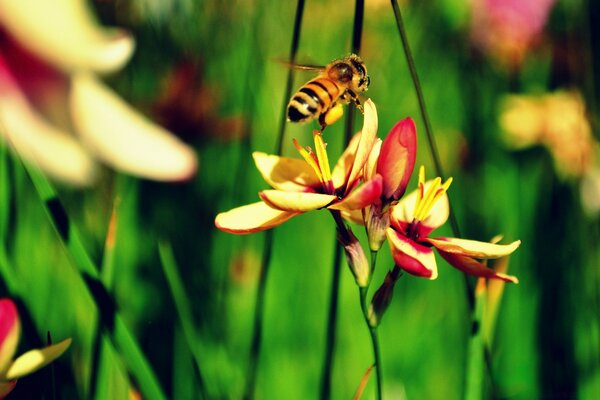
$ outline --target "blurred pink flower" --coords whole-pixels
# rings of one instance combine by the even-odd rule
[[[20,336],[20,322],[17,309],[13,301],[7,298],[0,299],[0,398],[6,397],[16,385],[16,379],[34,372],[50,363],[64,353],[71,343],[71,339],[67,339],[56,344],[41,349],[31,350],[21,355],[17,359],[13,360]]]
[[[555,0],[472,0],[472,15],[471,32],[472,40],[476,47],[500,61],[504,66],[513,67],[519,66],[523,60],[527,51],[538,42]]]
[[[36,164],[52,177],[77,185],[91,184],[97,172],[97,159],[112,167],[134,175],[157,180],[182,180],[191,177],[196,169],[197,163],[194,151],[174,137],[171,133],[152,123],[136,111],[94,75],[119,70],[129,60],[134,48],[134,40],[127,32],[117,29],[109,29],[98,26],[84,0],[60,0],[49,2],[0,0],[0,133],[22,157]]]

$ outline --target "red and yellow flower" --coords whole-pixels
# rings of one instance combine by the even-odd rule
[[[60,356],[70,345],[72,339],[67,339],[53,345],[40,349],[31,350],[25,353],[13,360],[20,336],[21,330],[20,321],[17,309],[13,301],[6,298],[0,299],[0,399],[6,397],[16,385],[16,380],[21,377],[32,373],[45,366]]]
[[[435,279],[438,275],[436,262],[433,248],[449,263],[454,267],[468,274],[481,277],[499,279],[510,282],[519,283],[516,277],[495,271],[489,268],[479,260],[493,259],[505,256],[515,251],[521,244],[518,240],[506,245],[496,244],[456,238],[446,237],[431,238],[430,234],[447,221],[449,214],[449,201],[446,193],[452,181],[452,177],[443,183],[440,177],[425,183],[424,167],[420,167],[418,189],[401,199],[390,211],[390,226],[387,230],[386,234],[396,266],[413,275],[430,279]]]

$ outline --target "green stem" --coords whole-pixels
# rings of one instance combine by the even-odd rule
[[[376,399],[381,400],[382,398],[382,382],[381,359],[379,347],[379,343],[377,333],[377,327],[370,326],[368,308],[366,299],[367,297],[368,287],[360,287],[359,292],[361,308],[365,322],[369,330],[370,337],[374,356],[375,373],[376,383]]]
[[[333,369],[333,355],[335,346],[336,328],[338,303],[340,282],[340,275],[342,260],[342,250],[341,246],[336,246],[333,264],[333,273],[331,282],[330,299],[327,323],[325,354],[322,371],[321,388],[321,394],[320,398],[325,400],[331,398],[331,385]]]

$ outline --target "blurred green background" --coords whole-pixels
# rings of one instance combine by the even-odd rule
[[[140,180],[106,170],[99,184],[87,190],[55,184],[68,215],[97,266],[107,262],[104,245],[111,213],[116,203],[117,231],[111,271],[102,270],[114,303],[138,341],[168,398],[197,399],[202,384],[211,399],[241,399],[247,373],[257,279],[266,235],[235,236],[218,231],[213,222],[216,213],[258,200],[257,192],[267,186],[252,164],[251,151],[274,152],[284,106],[287,68],[278,61],[288,58],[296,3],[271,1],[97,1],[93,3],[102,22],[131,29],[138,43],[134,57],[124,70],[106,79],[128,101],[195,147],[199,157],[199,173],[189,182],[169,184]],[[600,399],[600,258],[598,214],[582,208],[579,177],[567,179],[556,173],[550,152],[540,145],[514,152],[503,142],[499,118],[501,100],[508,94],[540,94],[566,88],[581,91],[596,138],[599,34],[590,28],[600,24],[598,6],[590,0],[558,1],[551,10],[540,44],[529,49],[518,67],[508,67],[472,44],[470,3],[459,0],[401,1],[401,6],[445,173],[455,178],[449,193],[462,237],[484,241],[501,232],[507,241],[522,239],[522,245],[510,259],[510,273],[519,277],[520,284],[505,286],[490,361],[493,384],[485,398],[536,399]],[[21,350],[41,345],[49,331],[55,340],[72,336],[74,345],[52,367],[20,380],[11,398],[48,398],[53,381],[61,398],[135,398],[138,387],[125,361],[106,339],[98,366],[93,365],[98,309],[73,265],[73,255],[55,232],[29,177],[13,155],[3,162],[3,205],[9,217],[5,244],[10,268],[18,284],[2,293],[19,299],[24,326]],[[335,227],[326,211],[301,215],[275,229],[267,284],[256,399],[316,399],[320,392],[326,325],[335,250]],[[471,318],[462,275],[439,258],[439,278],[433,282],[404,275],[396,284],[394,299],[379,328],[385,399],[463,399]],[[372,81],[367,95],[378,105],[380,138],[399,120],[411,115],[417,123],[419,147],[416,165],[426,164],[429,176],[435,174],[420,114],[391,7],[386,1],[366,1],[361,53]],[[333,375],[333,399],[351,399],[372,358],[368,332],[362,319],[355,282],[343,265]],[[325,64],[350,52],[354,13],[354,1],[307,1],[299,41],[298,62]],[[194,323],[191,350],[157,251],[159,240],[170,242],[191,314],[186,323]],[[309,145],[313,125],[286,125],[283,154],[297,157],[291,138]],[[343,122],[327,128],[328,151],[334,161],[344,146]],[[371,294],[393,263],[386,245],[380,253]],[[312,78],[311,73],[296,72],[294,88]],[[182,76],[185,92],[172,93],[176,76]],[[373,385],[370,381],[362,398],[373,398]],[[449,225],[435,233],[452,236]],[[362,228],[353,229],[365,244]]]

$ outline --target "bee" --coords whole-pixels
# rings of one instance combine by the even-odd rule
[[[359,94],[367,90],[370,82],[365,64],[359,56],[352,54],[344,58],[334,60],[325,67],[297,66],[296,68],[320,71],[319,75],[302,86],[291,98],[287,107],[287,115],[288,121],[296,123],[309,121],[317,117],[321,130],[339,120],[343,114],[343,105],[353,102],[362,111]]]

